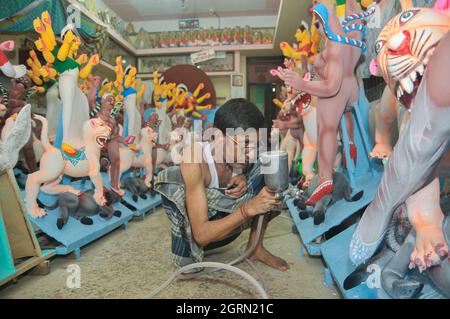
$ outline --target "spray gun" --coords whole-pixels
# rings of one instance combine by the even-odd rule
[[[289,182],[288,155],[286,151],[272,151],[261,154],[260,158],[261,164],[261,172],[264,176],[265,185],[271,190],[276,193],[276,198],[281,198],[287,196],[294,198],[298,198],[303,196],[303,191],[293,186]]]
[[[283,151],[271,151],[263,153],[260,157],[261,167],[261,172],[264,176],[264,181],[266,186],[272,191],[276,193],[276,198],[281,198],[285,196],[289,188],[289,179],[288,160],[288,156],[287,152]]]

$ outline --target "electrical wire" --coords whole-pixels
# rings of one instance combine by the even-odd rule
[[[151,299],[165,289],[171,284],[178,279],[186,280],[200,277],[221,270],[228,270],[233,272],[248,280],[256,289],[264,300],[268,298],[266,291],[266,285],[262,275],[253,262],[248,257],[255,249],[261,235],[262,225],[264,216],[260,215],[258,219],[256,238],[248,249],[242,253],[244,245],[248,244],[245,242],[238,247],[239,257],[227,264],[215,262],[203,262],[190,264],[181,268],[174,272],[168,280],[145,297],[145,299]],[[245,261],[255,272],[259,280],[259,283],[256,279],[246,272],[232,265]],[[269,239],[292,234],[292,231],[291,231],[264,237],[265,239]],[[198,268],[212,268],[206,272],[202,270],[194,273],[186,273],[184,272]]]
[[[242,270],[233,266],[234,265],[246,259],[255,249],[261,235],[261,233],[264,216],[260,215],[258,217],[256,235],[255,239],[247,250],[237,258],[227,264],[214,262],[205,262],[195,263],[182,267],[175,271],[172,275],[164,284],[157,288],[144,298],[146,299],[150,299],[166,288],[180,276],[184,279],[191,279],[206,275],[222,269],[225,269],[236,273],[251,282],[260,293],[263,298],[268,297],[263,287],[252,277],[247,273]],[[208,271],[201,271],[194,273],[185,274],[185,272],[197,268],[213,268]]]

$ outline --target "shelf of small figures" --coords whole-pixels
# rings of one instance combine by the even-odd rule
[[[238,73],[235,71],[226,71],[222,72],[204,72],[210,77],[221,77],[230,76],[233,74]],[[141,80],[146,80],[153,79],[153,73],[140,73],[136,75],[137,78]]]
[[[208,46],[179,47],[173,48],[164,48],[142,49],[137,49],[121,35],[109,25],[104,22],[95,14],[88,10],[76,0],[66,0],[71,4],[75,6],[85,15],[96,23],[106,28],[110,36],[125,49],[137,57],[157,55],[168,55],[184,53],[194,53],[202,50],[213,49],[216,51],[253,51],[270,50],[274,49],[274,43],[264,44],[230,45]]]
[[[183,53],[194,53],[199,51],[212,49],[215,51],[228,51],[232,52],[241,51],[251,51],[270,50],[274,49],[274,43],[270,44],[262,44],[254,45],[256,44],[244,45],[231,45],[209,46],[181,47],[171,48],[164,48],[142,49],[137,49],[136,51],[138,56],[166,55],[178,54]]]

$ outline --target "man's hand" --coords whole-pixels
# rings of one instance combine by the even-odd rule
[[[282,203],[284,199],[276,199],[276,194],[269,189],[265,186],[258,194],[258,195],[249,201],[245,205],[246,210],[252,217],[257,215],[266,213],[270,211]]]
[[[247,191],[247,180],[245,176],[243,175],[238,175],[231,178],[227,186],[228,187],[226,191],[225,192],[226,195],[232,198],[239,198],[244,195]]]

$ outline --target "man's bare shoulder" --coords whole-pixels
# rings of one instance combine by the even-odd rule
[[[204,180],[203,167],[205,163],[203,156],[203,149],[201,143],[192,143],[188,148],[184,150],[183,159],[180,165],[180,170],[186,185],[190,184],[190,185],[202,183],[203,184]]]

